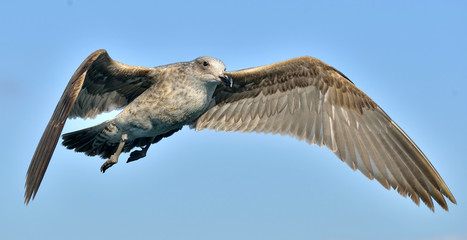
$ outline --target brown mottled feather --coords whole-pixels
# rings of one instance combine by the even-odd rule
[[[358,169],[370,179],[375,179],[388,189],[391,187],[403,196],[408,196],[417,204],[422,200],[430,209],[434,210],[432,198],[444,209],[448,209],[444,196],[454,203],[457,203],[445,183],[426,157],[414,143],[381,108],[339,71],[315,58],[303,57],[264,66],[227,73],[232,77],[234,84],[232,88],[220,86],[215,90],[213,107],[198,119],[195,129],[212,129],[226,131],[235,131],[273,133],[289,135],[312,144],[325,145],[354,170]]]
[[[130,102],[155,83],[153,76],[156,69],[126,65],[113,60],[103,49],[98,58],[93,62],[91,67],[86,71],[86,77],[78,96],[75,104],[70,113],[69,117],[93,118],[100,113],[120,108],[125,106]]]
[[[65,89],[45,130],[41,138],[34,154],[27,172],[25,187],[25,203],[28,204],[30,200],[34,198],[37,192],[45,173],[67,118],[70,117],[92,117],[101,112],[108,111],[125,106],[154,83],[154,79],[148,74],[155,70],[151,68],[135,67],[119,63],[111,59],[105,50],[98,50],[86,58],[73,75]]]

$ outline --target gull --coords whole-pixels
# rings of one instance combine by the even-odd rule
[[[444,209],[449,210],[445,197],[456,205],[456,200],[439,174],[424,154],[402,129],[371,99],[341,72],[316,58],[305,56],[263,66],[236,71],[227,72],[223,61],[210,57],[200,57],[192,61],[165,65],[152,68],[126,65],[111,59],[106,50],[97,50],[85,59],[72,76],[64,91],[36,149],[27,172],[25,187],[25,204],[35,197],[50,161],[67,118],[92,118],[101,113],[117,109],[123,109],[116,117],[95,126],[62,135],[63,145],[78,152],[107,159],[101,167],[102,173],[118,162],[119,154],[140,148],[131,152],[127,163],[145,157],[150,146],[180,130],[184,126],[190,126],[196,130],[211,129],[218,131],[254,132],[287,135],[312,145],[325,146],[354,170],[358,170],[371,180],[375,179],[386,189],[393,189],[403,196],[410,197],[418,206],[421,201],[434,212],[433,199]]]

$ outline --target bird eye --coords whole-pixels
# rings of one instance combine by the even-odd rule
[[[203,64],[203,66],[208,66],[210,64],[206,61],[204,61]]]

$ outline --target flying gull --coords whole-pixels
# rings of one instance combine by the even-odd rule
[[[93,156],[98,155],[107,160],[101,167],[102,173],[117,162],[121,152],[128,152],[137,147],[141,149],[132,151],[127,162],[134,161],[146,156],[149,146],[178,131],[187,124],[197,130],[208,129],[220,131],[258,132],[287,135],[309,143],[327,147],[354,170],[358,169],[371,180],[375,179],[387,189],[393,188],[404,197],[408,196],[418,205],[422,201],[434,212],[433,198],[443,209],[449,210],[445,198],[456,204],[456,200],[443,180],[424,154],[396,123],[372,100],[360,90],[342,73],[318,59],[310,57],[301,57],[264,66],[225,73],[225,65],[220,60],[209,57],[201,57],[189,62],[176,63],[152,68],[131,66],[112,60],[105,50],[98,50],[87,57],[72,76],[41,138],[28,169],[25,187],[25,204],[34,199],[47,168],[67,118],[93,118],[98,114],[116,109],[124,109],[114,118],[95,126],[62,135],[63,143],[67,148]]]

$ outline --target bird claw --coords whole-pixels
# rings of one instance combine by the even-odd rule
[[[100,169],[102,173],[105,173],[106,170],[115,164],[116,163],[107,162],[103,164]]]
[[[100,169],[102,173],[105,173],[106,170],[112,166],[117,163],[117,160],[116,162],[113,154],[110,159],[105,162],[101,167]]]

